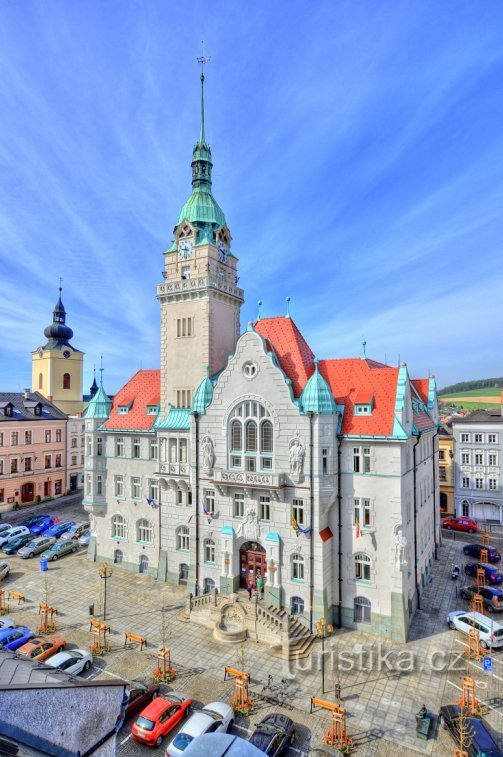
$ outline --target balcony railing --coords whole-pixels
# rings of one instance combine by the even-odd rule
[[[160,463],[159,468],[158,475],[188,476],[190,471],[190,467],[188,463]]]

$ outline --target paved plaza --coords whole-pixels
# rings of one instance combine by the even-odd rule
[[[310,657],[292,664],[272,656],[268,647],[250,642],[243,645],[223,645],[214,641],[210,630],[184,620],[185,589],[116,568],[108,582],[106,618],[111,627],[111,654],[96,660],[87,677],[118,676],[128,680],[147,680],[155,665],[155,651],[164,643],[170,647],[177,678],[171,687],[192,696],[196,707],[216,699],[230,700],[233,682],[223,681],[225,664],[250,671],[256,706],[251,717],[236,720],[236,733],[246,736],[266,713],[282,708],[296,723],[296,741],[289,754],[307,754],[310,747],[321,746],[329,721],[324,712],[309,713],[310,697],[315,695],[330,699],[339,683],[348,715],[348,730],[355,739],[358,755],[452,755],[453,743],[448,735],[437,727],[426,743],[415,736],[415,714],[424,702],[435,714],[441,704],[451,703],[459,697],[461,677],[469,673],[476,679],[478,697],[488,705],[487,722],[497,731],[503,730],[502,686],[503,682],[503,654],[496,652],[493,676],[482,672],[480,664],[469,663],[461,656],[466,640],[446,627],[447,611],[465,606],[455,595],[463,581],[463,574],[457,583],[450,579],[451,563],[463,564],[462,540],[447,539],[439,551],[439,559],[421,599],[422,609],[416,613],[408,644],[399,644],[367,634],[340,630],[325,642],[325,695],[321,688],[321,648],[317,641]],[[35,629],[38,624],[38,603],[46,598],[58,611],[58,632],[73,646],[89,647],[89,607],[94,603],[96,615],[102,618],[104,581],[98,575],[99,566],[88,561],[84,550],[51,564],[48,573],[41,573],[38,559],[9,558],[12,573],[2,587],[24,593],[27,599],[26,604],[11,604],[10,614],[18,622]],[[129,739],[131,722],[126,722],[119,736],[119,754],[126,755],[150,751]],[[85,518],[76,498],[60,506],[60,517]],[[137,645],[123,646],[125,631],[146,637],[148,646],[142,652]],[[263,690],[269,674],[274,678],[269,689]],[[19,514],[12,518],[3,517],[4,522],[21,518]]]

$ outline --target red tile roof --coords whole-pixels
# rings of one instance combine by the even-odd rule
[[[372,403],[373,393],[372,389],[365,389],[357,391],[354,400],[354,404],[368,404]]]
[[[106,429],[135,430],[150,430],[154,424],[157,416],[147,414],[147,405],[158,404],[160,396],[160,370],[139,370],[115,395],[109,418],[103,426]],[[129,405],[132,400],[132,406],[127,414],[118,414],[118,406]]]
[[[429,383],[429,379],[413,379],[412,383],[418,394],[420,398],[426,406],[428,403]]]
[[[345,408],[342,426],[342,434],[369,435],[391,435],[393,431],[398,373],[399,369],[395,367],[386,366],[371,360],[356,358],[323,360],[319,364],[319,371],[327,381],[338,404],[343,404]],[[355,399],[363,393],[374,396],[372,415],[354,415]]]
[[[306,341],[292,319],[287,317],[277,317],[275,318],[264,318],[254,324],[255,331],[272,344],[282,369],[291,380],[294,397],[299,397],[307,381],[313,372],[314,368],[313,361],[315,357]]]

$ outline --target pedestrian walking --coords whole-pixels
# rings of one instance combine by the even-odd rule
[[[260,598],[261,597],[263,592],[263,580],[261,575],[259,575],[257,579],[257,589],[259,593]]]
[[[249,595],[249,599],[251,602],[252,594],[252,585],[248,584],[247,586],[247,590]]]

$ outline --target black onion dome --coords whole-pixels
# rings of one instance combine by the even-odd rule
[[[62,342],[66,342],[73,337],[73,330],[65,324],[66,318],[66,312],[61,299],[61,288],[59,289],[60,295],[53,312],[53,323],[44,329],[44,334],[47,338]]]

